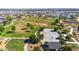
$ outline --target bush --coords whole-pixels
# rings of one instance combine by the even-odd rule
[[[5,33],[14,33],[14,31],[8,31]]]
[[[64,51],[72,51],[72,46],[70,45],[66,45],[62,48],[64,48]]]
[[[12,26],[12,30],[15,30],[15,26]]]
[[[32,50],[35,51],[41,51],[40,47],[36,47]]]

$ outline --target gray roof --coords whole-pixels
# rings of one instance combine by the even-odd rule
[[[48,42],[49,49],[60,49],[61,48],[61,44],[57,42]]]
[[[55,31],[52,29],[44,29],[44,40],[48,42],[58,42],[60,41],[56,38],[59,37],[59,34]]]

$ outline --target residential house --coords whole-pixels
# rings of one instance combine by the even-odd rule
[[[46,42],[48,42],[49,50],[59,50],[61,48],[61,44],[59,42],[59,38],[58,40],[59,35],[58,32],[57,32],[52,29],[44,29],[44,39],[42,39]]]

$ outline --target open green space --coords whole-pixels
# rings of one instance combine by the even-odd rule
[[[24,40],[23,40],[14,39],[10,40],[6,46],[6,48],[10,51],[23,51],[24,49]]]
[[[17,19],[17,17],[15,22],[14,20],[16,19],[13,19],[12,21],[10,20],[11,23],[7,25],[9,26],[5,25],[8,26],[4,28],[4,32],[3,30],[1,35],[0,36],[1,37],[27,37],[27,38],[31,35],[35,34],[36,31],[39,30],[39,26],[31,25],[33,26],[33,30],[32,28],[30,32],[22,33],[17,33],[16,30],[12,30],[12,27],[17,25],[18,24],[24,24],[36,22],[43,22],[41,23],[45,22],[47,22],[50,26],[52,21],[53,23],[54,21],[55,20],[51,20],[54,18],[50,19],[42,18],[37,18],[31,17],[33,18],[29,17],[25,17],[23,20],[23,18]],[[13,21],[13,24],[11,24],[12,22]],[[42,25],[43,24],[41,24],[41,25]],[[48,27],[49,27],[49,26],[48,25]],[[19,29],[18,28],[18,30],[19,30]]]
[[[11,31],[11,26],[10,26],[6,28],[2,34],[1,37],[27,37],[28,39],[29,36],[34,34],[39,28],[38,26],[34,26],[34,28],[29,32],[21,34],[23,33],[10,32],[12,33],[8,33],[6,32]]]

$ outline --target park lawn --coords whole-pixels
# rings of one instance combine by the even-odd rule
[[[50,23],[55,21],[51,19],[38,18],[31,18],[27,17],[24,19],[19,19],[19,21],[16,21],[15,24],[9,26],[5,28],[3,33],[2,34],[2,35],[0,35],[1,38],[1,36],[3,37],[24,37],[29,38],[31,34],[32,36],[39,28],[39,26],[34,26],[34,28],[29,32],[23,33],[19,34],[21,33],[16,33],[15,31],[12,33],[7,33],[5,32],[11,31],[11,27],[14,25],[19,24],[17,23],[21,23],[25,24],[29,22],[29,23],[36,22],[48,22],[49,26],[50,25],[52,24]]]
[[[29,18],[25,17],[27,18],[23,20],[25,22],[34,23],[32,22],[37,22],[42,23],[40,22],[44,23],[42,22],[47,23],[48,23],[48,27],[49,27],[53,28],[52,27],[51,23],[53,23],[55,22],[55,18],[48,19],[46,18]],[[22,18],[21,21],[22,22]]]
[[[28,22],[47,22],[52,23],[50,22],[54,21],[52,17],[52,19],[42,18],[35,18],[31,17],[33,18],[29,17],[24,18],[26,19],[20,19],[21,21]]]
[[[11,30],[11,26],[7,27],[4,31],[2,35],[0,35],[0,37],[24,37],[29,38],[31,34],[32,35],[40,28],[38,26],[34,26],[32,30],[30,32],[22,33],[15,33],[17,32],[10,33],[6,33],[6,32]]]
[[[54,18],[50,19],[42,18],[27,18],[27,17],[24,19],[20,19],[19,23],[20,22],[23,22],[24,24],[27,23],[39,23],[37,22],[42,23],[47,23],[49,28],[53,28],[52,27],[51,23],[55,22],[55,19]],[[39,27],[39,26],[38,25],[38,27]]]
[[[22,34],[14,33],[5,33],[0,36],[4,37],[22,37]]]
[[[37,30],[39,30],[39,27],[38,26],[34,26],[32,30],[29,32],[21,34],[22,36],[28,38],[32,35],[34,35]]]
[[[24,40],[15,39],[11,39],[13,40],[10,40],[6,46],[6,48],[10,51],[23,51],[24,49],[24,43],[25,45]]]

